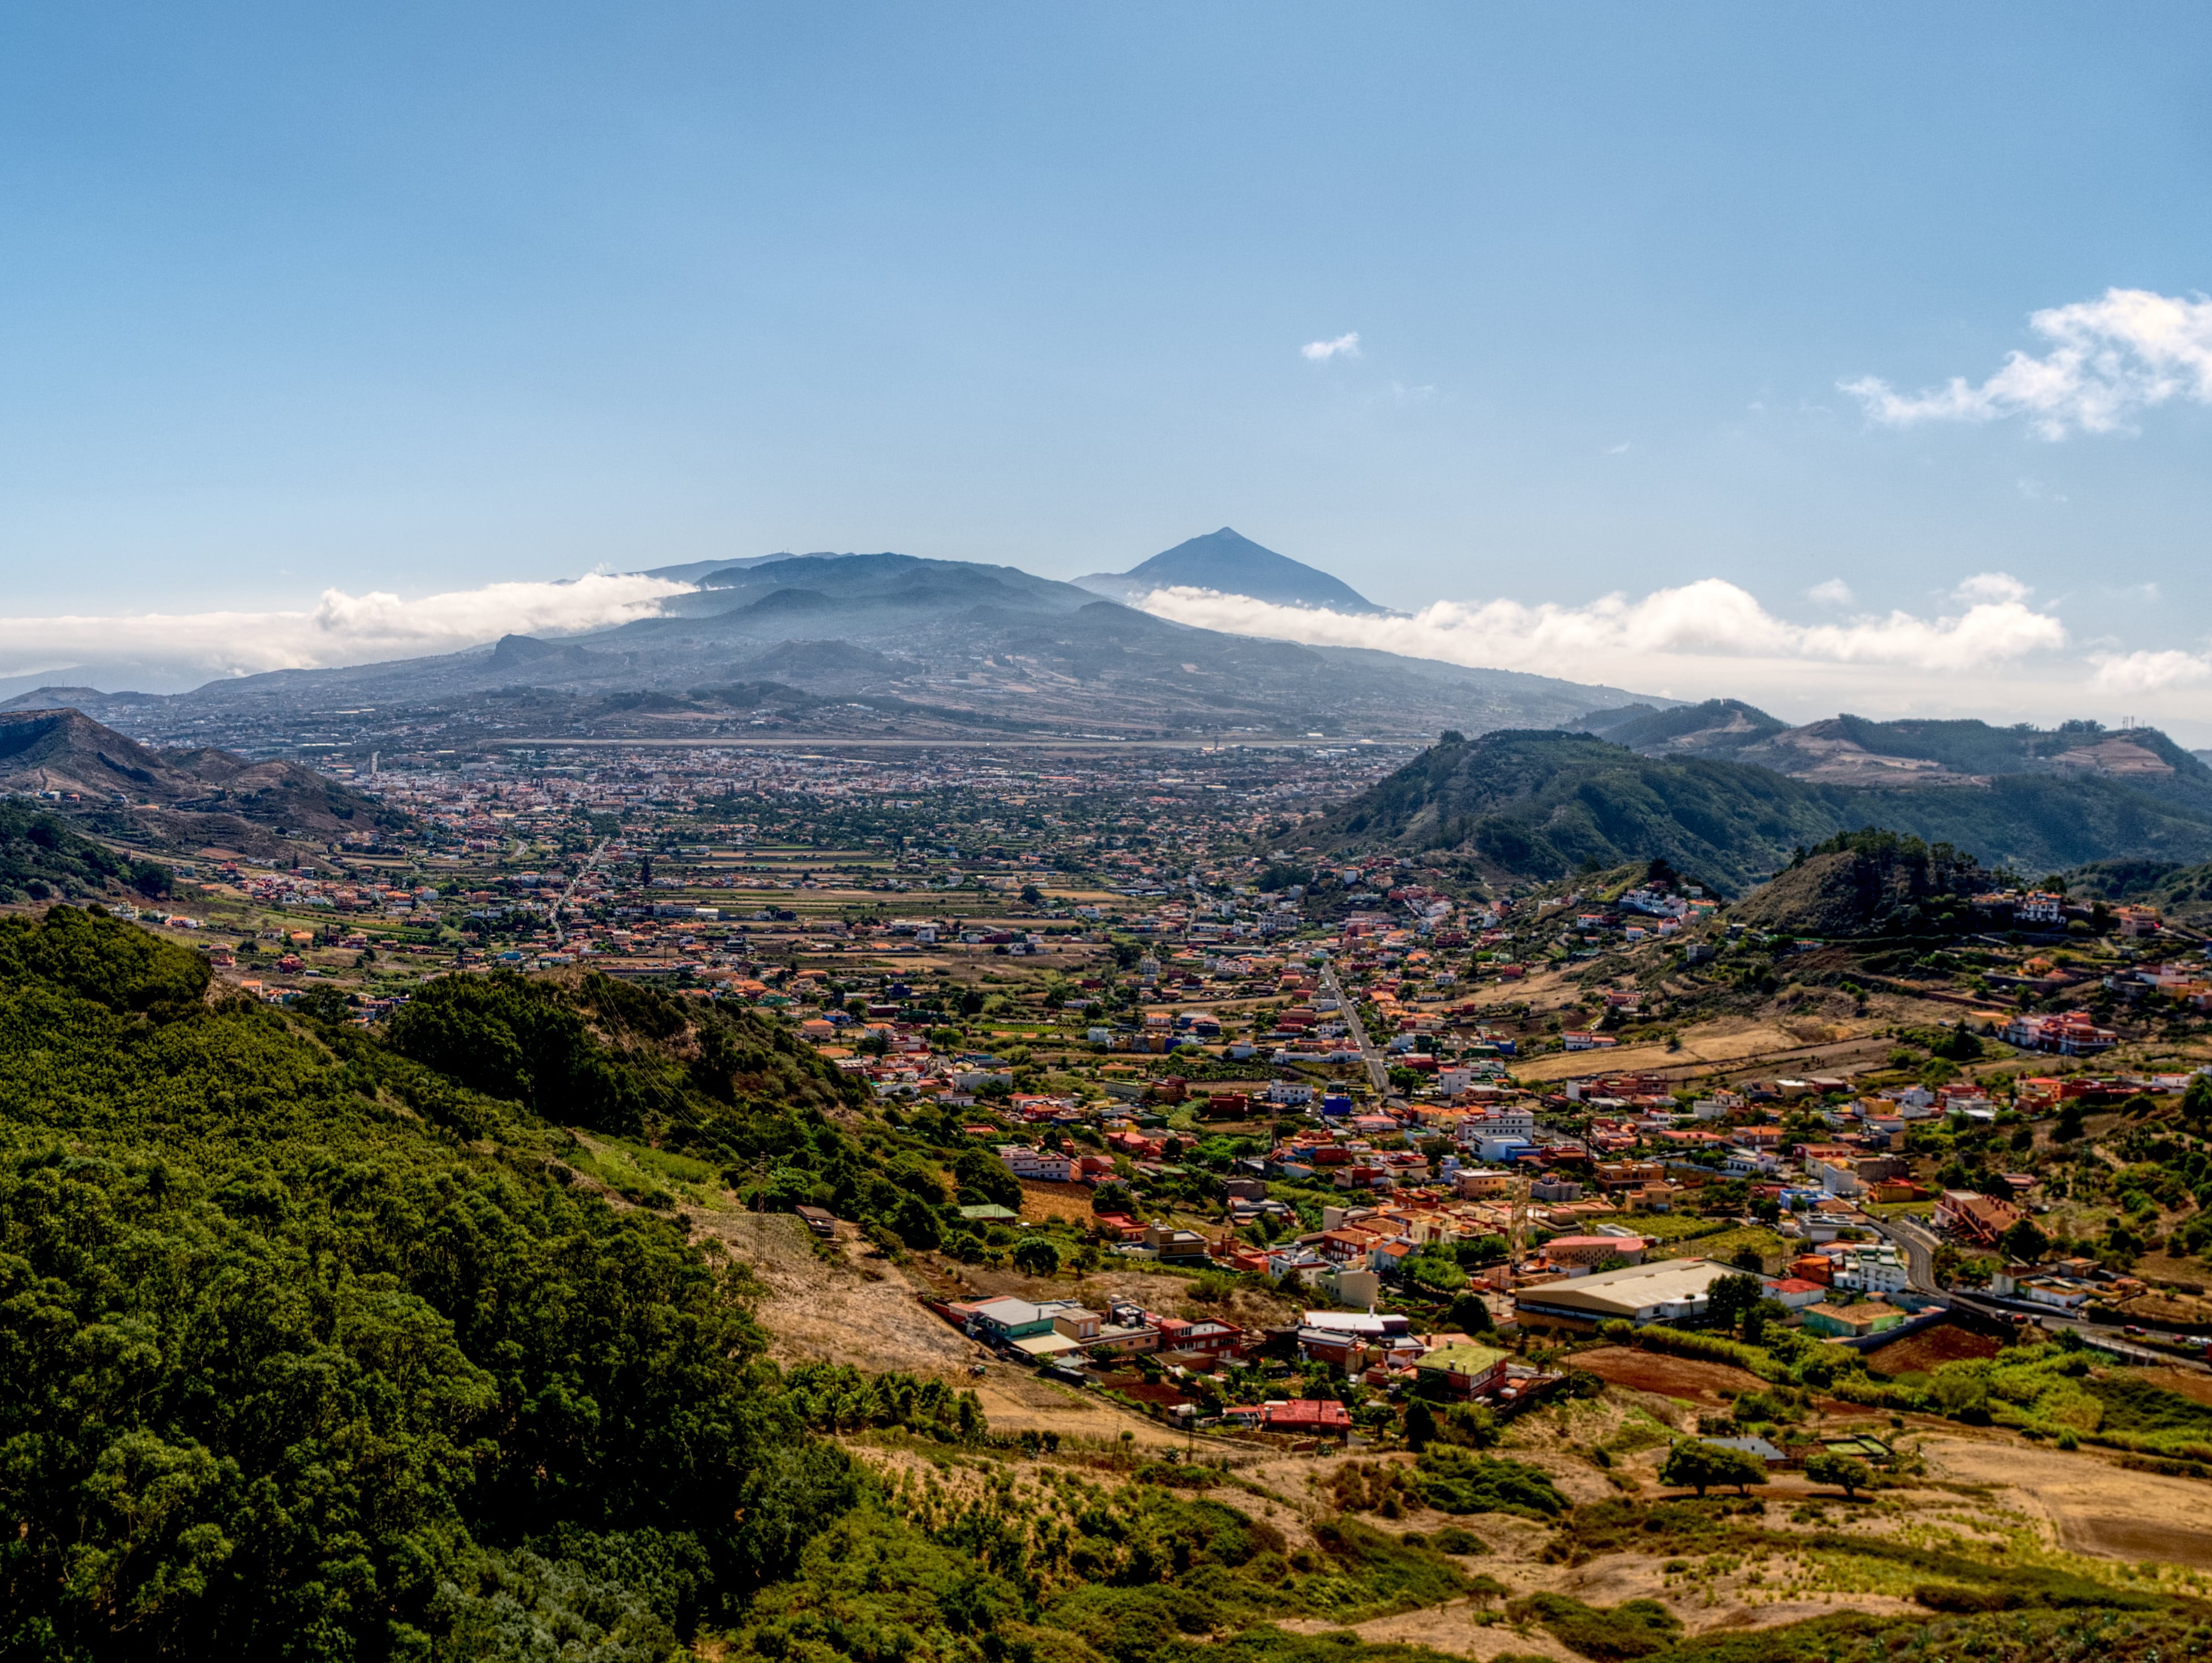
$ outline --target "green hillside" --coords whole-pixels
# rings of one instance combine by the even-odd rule
[[[0,802],[0,902],[136,894],[145,898],[168,895],[173,877],[167,867],[122,856],[72,830],[60,820],[17,802]]]
[[[2069,892],[2085,899],[2153,906],[2167,920],[2200,929],[2212,926],[2212,863],[2187,865],[2171,861],[2134,859],[2096,862],[2069,875]]]
[[[1917,839],[1869,828],[1828,839],[1730,909],[1730,920],[1747,926],[1825,938],[1885,935],[1941,935],[1983,926],[1967,900],[1994,880],[1970,858],[1942,844],[1932,847]]]
[[[199,957],[95,911],[63,907],[0,925],[0,1656],[98,1663],[154,1657],[665,1663],[704,1642],[727,1658],[949,1663],[1194,1663],[1226,1648],[1251,1663],[1428,1663],[1419,1649],[1309,1641],[1266,1626],[1279,1617],[1346,1622],[1464,1597],[1472,1585],[1449,1554],[1345,1519],[1321,1526],[1326,1552],[1287,1557],[1280,1533],[1225,1504],[1144,1479],[1111,1490],[999,1464],[976,1498],[881,1482],[831,1434],[892,1426],[952,1454],[986,1435],[975,1400],[937,1381],[767,1363],[743,1272],[695,1247],[665,1206],[619,1207],[577,1187],[562,1120],[638,1134],[664,1162],[707,1168],[771,1205],[817,1198],[882,1227],[925,1235],[947,1220],[969,1161],[876,1118],[823,1062],[769,1023],[608,982],[447,978],[411,1005],[387,1042],[321,1013],[208,999]]]
[[[2212,857],[2212,815],[2104,779],[2019,774],[2000,776],[1986,787],[1877,791],[1810,784],[1750,764],[1692,756],[1648,757],[1590,735],[1504,730],[1469,741],[1454,734],[1324,818],[1316,829],[1334,845],[1377,844],[1465,853],[1506,874],[1543,878],[1658,858],[1734,893],[1838,832],[1873,824],[1974,853],[1987,863],[2039,873],[2124,856],[2196,862]]]

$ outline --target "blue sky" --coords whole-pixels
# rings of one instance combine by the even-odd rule
[[[2212,283],[2212,13],[2184,6],[736,6],[168,7],[17,7],[0,26],[0,545],[17,628],[50,616],[313,606],[325,588],[401,595],[790,549],[861,548],[1007,561],[1054,576],[1116,568],[1224,522],[1409,611],[1439,599],[1570,607],[1718,579],[1797,626],[1869,614],[1956,615],[1959,584],[2002,571],[2064,630],[2071,656],[2205,653],[2212,410],[2187,388],[2125,406],[2109,431],[2063,430],[2002,401],[1894,422],[1838,384],[1877,377],[1905,398],[2053,349],[2029,317],[2127,289],[2191,302]],[[2188,723],[2206,677],[2136,678]],[[1355,332],[1358,353],[1300,353]]]

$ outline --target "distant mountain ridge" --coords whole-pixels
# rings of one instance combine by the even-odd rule
[[[514,734],[520,717],[538,733],[649,737],[700,730],[700,714],[621,698],[635,692],[670,695],[762,679],[850,701],[811,701],[746,727],[782,721],[825,736],[956,737],[981,728],[1006,733],[1146,738],[1210,736],[1373,737],[1424,742],[1442,730],[1559,725],[1635,697],[1619,689],[1360,649],[1310,646],[1178,624],[1015,567],[880,552],[704,562],[661,571],[696,586],[663,602],[655,616],[554,641],[510,634],[489,646],[413,660],[226,678],[179,695],[102,695],[90,689],[40,689],[7,702],[23,709],[67,705],[165,740],[214,731],[255,748],[323,713],[344,713],[341,731],[370,747],[386,722],[398,750],[399,711],[435,705],[454,736]]]
[[[76,795],[84,805],[108,810],[117,826],[136,825],[173,841],[180,832],[197,830],[230,840],[263,842],[270,835],[321,839],[396,822],[392,812],[349,788],[295,762],[282,760],[253,761],[216,748],[159,750],[140,743],[74,708],[0,712],[0,791]]]
[[[1650,756],[1587,733],[1498,731],[1469,740],[1453,735],[1326,816],[1314,829],[1316,842],[1454,853],[1501,876],[1553,879],[1577,871],[1659,858],[1731,895],[1784,867],[1796,853],[1842,832],[1877,826],[1970,853],[1986,863],[2040,874],[2124,857],[2189,865],[2212,859],[2212,810],[2153,795],[2130,780],[2078,772],[1998,774],[1975,789],[1864,788],[1798,779],[1753,763],[1696,756]]]
[[[1213,533],[1193,538],[1152,557],[1124,574],[1092,574],[1073,580],[1080,587],[1121,601],[1133,602],[1159,588],[1182,586],[1208,589],[1279,604],[1322,608],[1340,612],[1374,615],[1385,611],[1330,574],[1269,549],[1224,525]]]
[[[2015,774],[2107,779],[2212,815],[2212,767],[2154,728],[2107,729],[2094,721],[2070,721],[2047,731],[2025,725],[2001,727],[1975,719],[1905,719],[1882,722],[1846,714],[1794,727],[1740,701],[1717,699],[1662,711],[1637,705],[1590,713],[1574,726],[1650,756],[1702,756],[1749,762],[1807,781],[1880,789],[1986,789],[1999,777]]]

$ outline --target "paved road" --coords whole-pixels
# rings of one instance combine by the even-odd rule
[[[1999,1317],[2023,1314],[2049,1331],[2071,1330],[2090,1344],[2135,1363],[2205,1369],[2203,1362],[2172,1351],[2133,1343],[2104,1325],[2081,1321],[2041,1306],[1938,1288],[1931,1262],[1938,1240],[1915,1219],[1901,1217],[1870,1221],[1880,1234],[1898,1246],[1906,1257],[1908,1279],[1915,1291],[1937,1298],[1949,1305]]]
[[[1333,964],[1322,968],[1322,985],[1326,992],[1337,1000],[1338,1014],[1345,1022],[1348,1034],[1358,1047],[1375,1089],[1387,1099],[1389,1094],[1387,1061],[1381,1051],[1370,1042],[1353,1002],[1338,981]]]
[[[2208,1365],[2202,1360],[2185,1352],[2145,1345],[2117,1333],[2110,1326],[2086,1321],[2057,1314],[2045,1308],[1988,1296],[1954,1291],[1948,1296],[1953,1305],[2000,1317],[2021,1314],[2049,1331],[2070,1330],[2091,1344],[2135,1363],[2208,1371]]]
[[[1936,1240],[1912,1220],[1903,1217],[1887,1220],[1869,1220],[1877,1232],[1898,1247],[1905,1257],[1909,1284],[1915,1290],[1928,1295],[1942,1291],[1933,1272],[1932,1261]]]
[[[552,908],[551,920],[556,944],[565,944],[567,931],[562,918],[575,890],[600,859],[611,840],[603,838],[593,848],[565,888]]]

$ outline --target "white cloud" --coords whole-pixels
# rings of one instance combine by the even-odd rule
[[[1983,668],[2064,646],[2065,632],[2058,619],[2030,608],[2017,596],[1979,600],[1955,615],[1925,619],[1899,610],[1836,624],[1798,625],[1774,616],[1750,593],[1723,580],[1708,579],[1632,598],[1617,592],[1582,607],[1497,600],[1482,603],[1437,602],[1409,616],[1376,617],[1280,605],[1206,590],[1177,587],[1156,591],[1141,603],[1146,610],[1176,621],[1227,631],[1322,644],[1371,647],[1464,664],[1529,671],[1570,678],[1618,680],[1622,659],[1649,663],[1674,659],[1759,659],[1945,670]]]
[[[1359,334],[1352,331],[1332,340],[1316,340],[1300,348],[1302,356],[1311,361],[1324,361],[1336,357],[1358,358],[1363,355],[1359,345]]]
[[[1966,603],[2024,601],[2031,592],[2029,586],[2006,573],[1992,572],[1975,574],[1960,582],[1953,592],[1954,598]]]
[[[2091,684],[2101,691],[2124,694],[2139,694],[2212,683],[2212,657],[2177,650],[2167,650],[2100,655],[2094,661],[2098,665]]]
[[[507,634],[557,634],[611,626],[655,613],[662,598],[689,591],[690,586],[643,576],[592,574],[571,583],[514,581],[410,599],[380,592],[356,596],[337,589],[325,591],[313,610],[0,618],[0,677],[32,676],[87,663],[159,665],[173,671],[210,677],[284,669],[320,668],[453,652]]]
[[[1850,604],[1854,598],[1849,586],[1841,579],[1832,579],[1813,586],[1808,592],[1809,598],[1823,605],[1841,607]]]
[[[2133,412],[2180,398],[2212,404],[2212,300],[2189,300],[2115,287],[2094,300],[2036,312],[2029,319],[2033,331],[2054,344],[2043,357],[2014,350],[2002,368],[1978,385],[1954,376],[1941,388],[1900,395],[1884,380],[1870,376],[1838,384],[1860,400],[1870,420],[1899,428],[1932,421],[1987,422],[2021,415],[2044,439],[2058,440],[2075,430],[2099,433],[2124,429]]]

